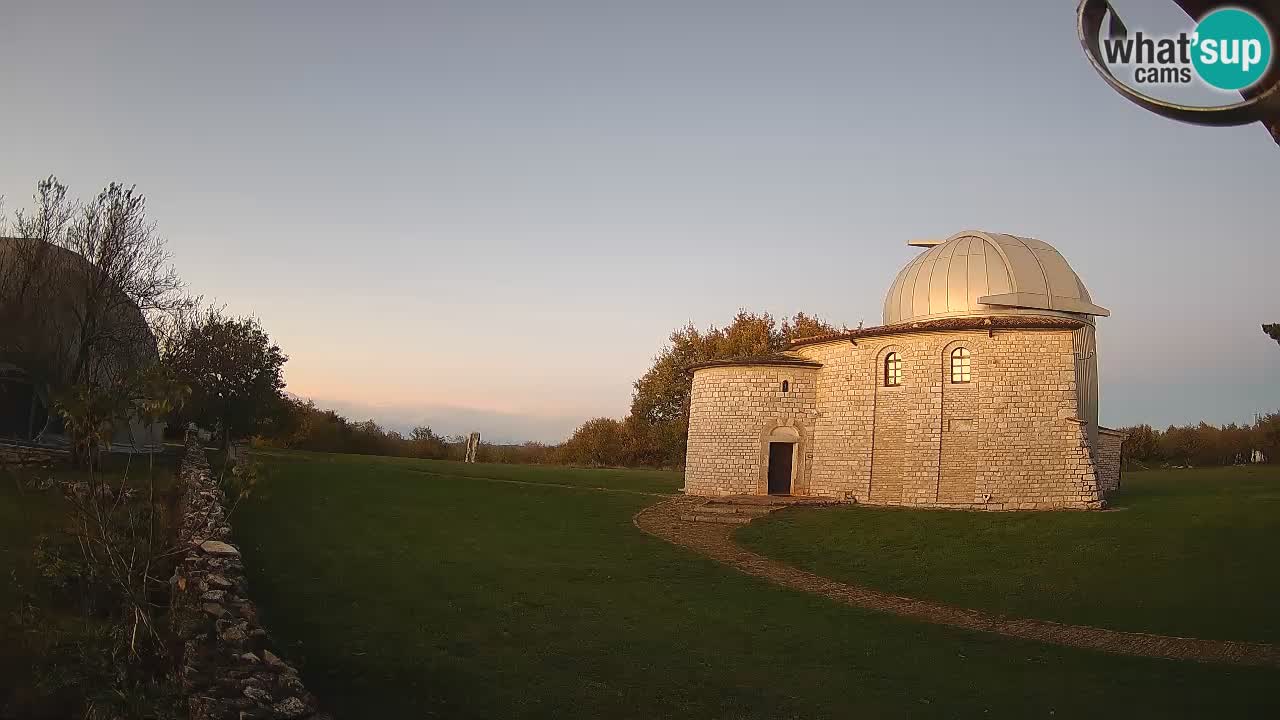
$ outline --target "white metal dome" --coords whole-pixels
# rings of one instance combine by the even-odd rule
[[[1038,240],[997,233],[962,231],[943,241],[912,241],[910,245],[929,248],[900,271],[886,295],[883,318],[884,325],[951,317],[1022,314],[1071,316],[1089,323],[1094,315],[1107,316],[1109,311],[1093,304],[1085,286],[1062,255],[1050,245]]]

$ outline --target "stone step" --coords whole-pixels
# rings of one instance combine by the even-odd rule
[[[723,524],[745,524],[751,522],[754,516],[734,514],[725,514],[703,513],[694,512],[680,515],[680,520],[688,522],[699,522]]]
[[[754,517],[762,516],[774,510],[776,506],[758,505],[726,504],[709,504],[696,508],[695,512],[705,513],[726,514],[735,514],[748,515]]]
[[[807,505],[823,505],[838,504],[838,501],[828,498],[800,496],[774,495],[737,495],[735,496],[722,496],[709,498],[704,506],[722,506],[726,505],[747,506],[774,506]]]

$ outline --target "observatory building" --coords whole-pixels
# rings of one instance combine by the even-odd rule
[[[1005,510],[1097,508],[1119,483],[1122,433],[1099,426],[1095,318],[1110,312],[1094,304],[1084,284],[1058,250],[1036,239],[966,230],[945,240],[910,243],[926,249],[898,273],[884,301],[883,325],[793,341],[786,351],[772,355],[712,361],[694,366],[685,483],[687,494],[704,496],[773,494],[820,497],[874,504]]]

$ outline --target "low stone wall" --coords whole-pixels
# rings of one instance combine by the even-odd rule
[[[186,547],[172,577],[175,628],[182,645],[181,681],[192,720],[330,719],[318,711],[316,699],[305,689],[296,670],[268,649],[267,634],[258,619],[258,611],[246,595],[246,578],[239,548],[230,543],[231,528],[225,513],[225,495],[212,475],[204,452],[198,443],[189,442],[180,472],[183,495],[180,506],[179,543]]]
[[[19,468],[50,468],[56,463],[69,458],[69,453],[63,450],[2,442],[0,442],[0,467]]]
[[[1113,492],[1119,488],[1121,479],[1122,447],[1127,435],[1119,431],[1108,428],[1099,428],[1096,459],[1097,472],[1100,490],[1105,493]]]

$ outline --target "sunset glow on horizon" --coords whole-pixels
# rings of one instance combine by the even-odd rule
[[[6,213],[27,206],[36,181],[53,172],[84,198],[114,179],[138,185],[189,289],[258,319],[288,355],[288,391],[361,419],[511,440],[559,441],[584,419],[627,414],[633,384],[679,325],[726,325],[740,307],[784,317],[803,310],[837,325],[880,324],[884,296],[897,271],[920,251],[905,241],[974,228],[1038,237],[1060,249],[1112,316],[1098,322],[1104,425],[1243,421],[1280,407],[1280,353],[1258,325],[1280,320],[1273,199],[1280,178],[1275,149],[1258,125],[1208,130],[1167,121],[1124,102],[1096,77],[1079,48],[1068,4],[940,5],[926,27],[911,6],[841,7],[829,3],[746,8],[734,3],[557,4],[557,13],[523,3],[432,2],[410,7],[319,8],[295,3],[187,8],[52,2],[29,5],[11,19],[0,78],[0,129],[9,140],[0,178]],[[914,29],[908,34],[862,32],[870,26]]]

